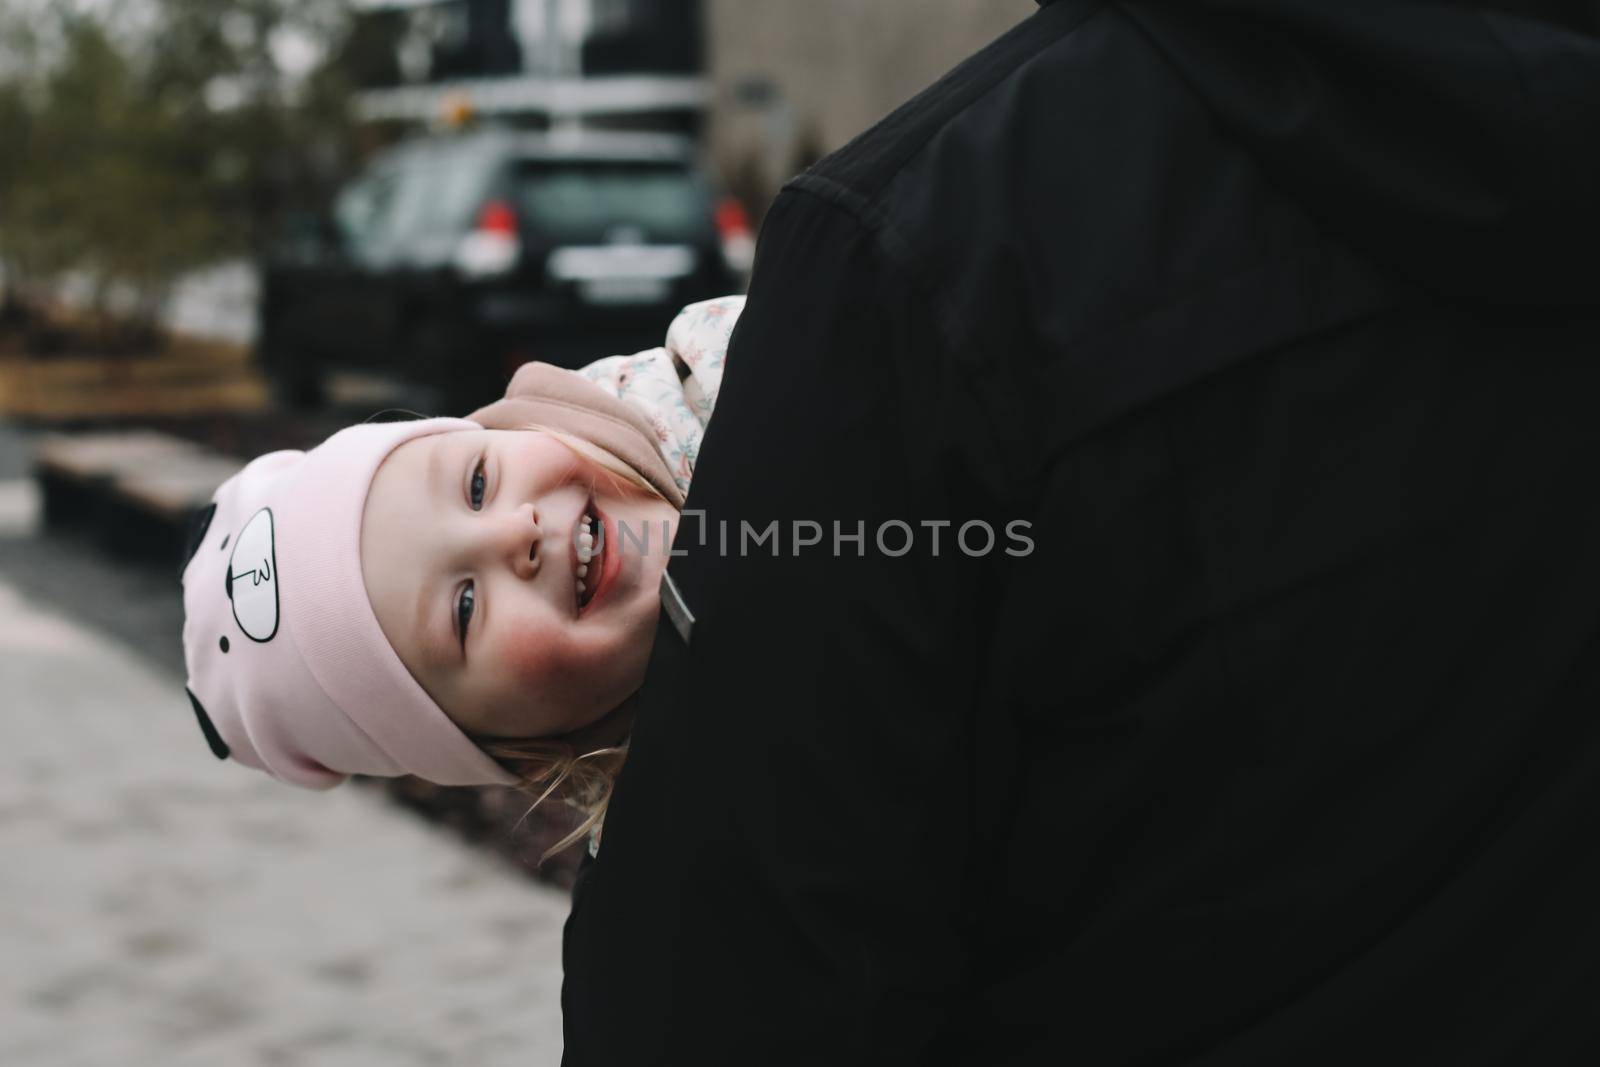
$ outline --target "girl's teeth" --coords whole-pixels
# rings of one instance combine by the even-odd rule
[[[577,571],[579,578],[587,574],[587,565],[595,559],[595,537],[590,526],[598,523],[586,512],[581,518],[575,537],[575,549],[579,565]],[[582,587],[580,582],[580,592]]]
[[[587,512],[582,517],[575,537],[577,554],[580,565],[579,575],[586,572],[581,568],[593,560],[595,553],[595,538],[590,526],[596,522]]]
[[[584,582],[580,579],[576,584],[577,590],[580,595],[585,591],[586,587]]]

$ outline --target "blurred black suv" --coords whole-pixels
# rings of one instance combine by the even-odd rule
[[[447,413],[460,414],[499,396],[515,367],[531,358],[573,367],[599,356],[660,345],[671,316],[684,304],[742,289],[751,241],[743,212],[732,200],[718,200],[689,140],[675,135],[594,131],[546,133],[493,130],[412,139],[385,152],[340,192],[329,214],[291,225],[262,263],[258,355],[280,399],[298,407],[320,402],[327,368],[375,369],[433,389]]]

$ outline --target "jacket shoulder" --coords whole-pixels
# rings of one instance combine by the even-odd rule
[[[1026,18],[857,137],[792,180],[788,185],[816,192],[829,188],[863,204],[877,198],[900,169],[946,126],[957,120],[973,102],[1018,72],[1034,57],[1067,35],[1105,5],[1097,0],[1059,0]]]
[[[1221,130],[1210,108],[1122,5],[1058,0],[1025,20],[856,140],[788,185],[856,218],[887,263],[925,295],[941,346],[964,381],[989,383],[993,426],[1023,428],[1026,409],[1047,441],[1010,440],[1011,454],[1047,454],[1097,427],[1243,358],[1376,310],[1399,298],[1389,278],[1325,232],[1290,195],[1266,179],[1257,160]]]

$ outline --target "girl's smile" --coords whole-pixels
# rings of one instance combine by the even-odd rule
[[[460,727],[475,736],[541,737],[565,734],[595,721],[619,705],[642,681],[659,609],[658,589],[670,536],[649,551],[621,550],[617,526],[670,528],[678,514],[671,504],[610,474],[543,431],[481,431],[429,435],[406,442],[385,458],[368,491],[361,532],[362,575],[379,625],[410,673]]]

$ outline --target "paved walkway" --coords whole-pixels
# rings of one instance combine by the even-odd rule
[[[565,893],[535,884],[387,804],[376,794],[347,785],[325,794],[305,793],[209,755],[177,678],[156,671],[113,643],[29,603],[11,585],[0,583],[0,1061],[32,1067],[447,1064],[552,1067],[560,1062],[560,930],[569,904]]]

